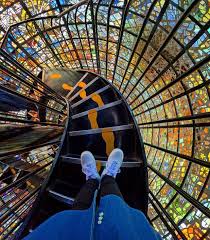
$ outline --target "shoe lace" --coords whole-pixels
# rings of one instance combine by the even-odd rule
[[[116,161],[112,162],[112,163],[109,168],[109,171],[114,172],[115,172],[118,167],[118,163]]]

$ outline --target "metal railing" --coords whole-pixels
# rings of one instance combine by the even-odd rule
[[[0,232],[0,240],[12,239],[32,207],[34,202],[43,182],[48,176],[57,151],[60,143],[61,137],[66,125],[68,104],[65,99],[46,85],[41,78],[37,77],[27,70],[2,49],[0,49],[0,121],[0,215],[0,221],[1,225]]]

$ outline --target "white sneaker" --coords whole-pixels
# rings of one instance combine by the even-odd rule
[[[107,161],[106,166],[101,175],[101,177],[102,179],[104,175],[108,175],[113,177],[115,178],[117,174],[118,173],[120,172],[120,168],[122,164],[124,156],[122,149],[116,148],[110,154]]]
[[[86,176],[86,180],[91,179],[96,179],[100,180],[100,176],[97,170],[96,163],[95,159],[93,155],[90,151],[84,151],[83,153],[82,151],[81,158],[82,171]]]

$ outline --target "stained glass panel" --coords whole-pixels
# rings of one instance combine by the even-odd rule
[[[71,11],[67,11],[69,6],[80,1],[58,0],[43,1],[35,0],[20,1],[16,0],[3,0],[0,4],[0,42],[3,42],[2,48],[29,71],[38,74],[41,69],[57,68],[84,69],[96,72],[111,81],[120,91],[124,96],[135,116],[142,135],[147,157],[150,194],[149,216],[156,230],[160,232],[164,239],[198,239],[206,237],[209,226],[209,211],[202,212],[202,205],[208,210],[210,203],[209,199],[210,135],[209,122],[210,118],[209,55],[209,4],[207,0],[166,0],[143,1],[107,0],[101,1],[95,0],[77,7]],[[13,77],[6,77],[2,68],[0,74],[1,83],[17,89],[22,94],[28,95],[29,89]],[[40,19],[23,21],[37,15]],[[9,26],[18,23],[9,30],[9,35],[5,35]],[[63,17],[57,17],[63,10],[67,10]],[[177,224],[177,230],[171,225],[172,220]],[[189,202],[189,197],[193,197],[193,202]],[[11,72],[15,69],[10,66]],[[169,214],[168,218],[165,213]]]

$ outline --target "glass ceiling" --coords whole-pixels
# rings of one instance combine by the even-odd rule
[[[137,120],[143,139],[147,156],[150,192],[149,197],[150,201],[148,215],[155,229],[160,232],[164,239],[209,239],[210,219],[210,183],[209,179],[210,155],[210,111],[209,62],[210,42],[209,38],[210,26],[210,10],[208,0],[103,0],[87,1],[70,11],[67,9],[73,4],[80,1],[52,0],[0,0],[0,39],[3,49],[26,68],[38,75],[41,69],[62,67],[73,69],[85,69],[96,72],[111,81],[123,94],[130,106]]]

